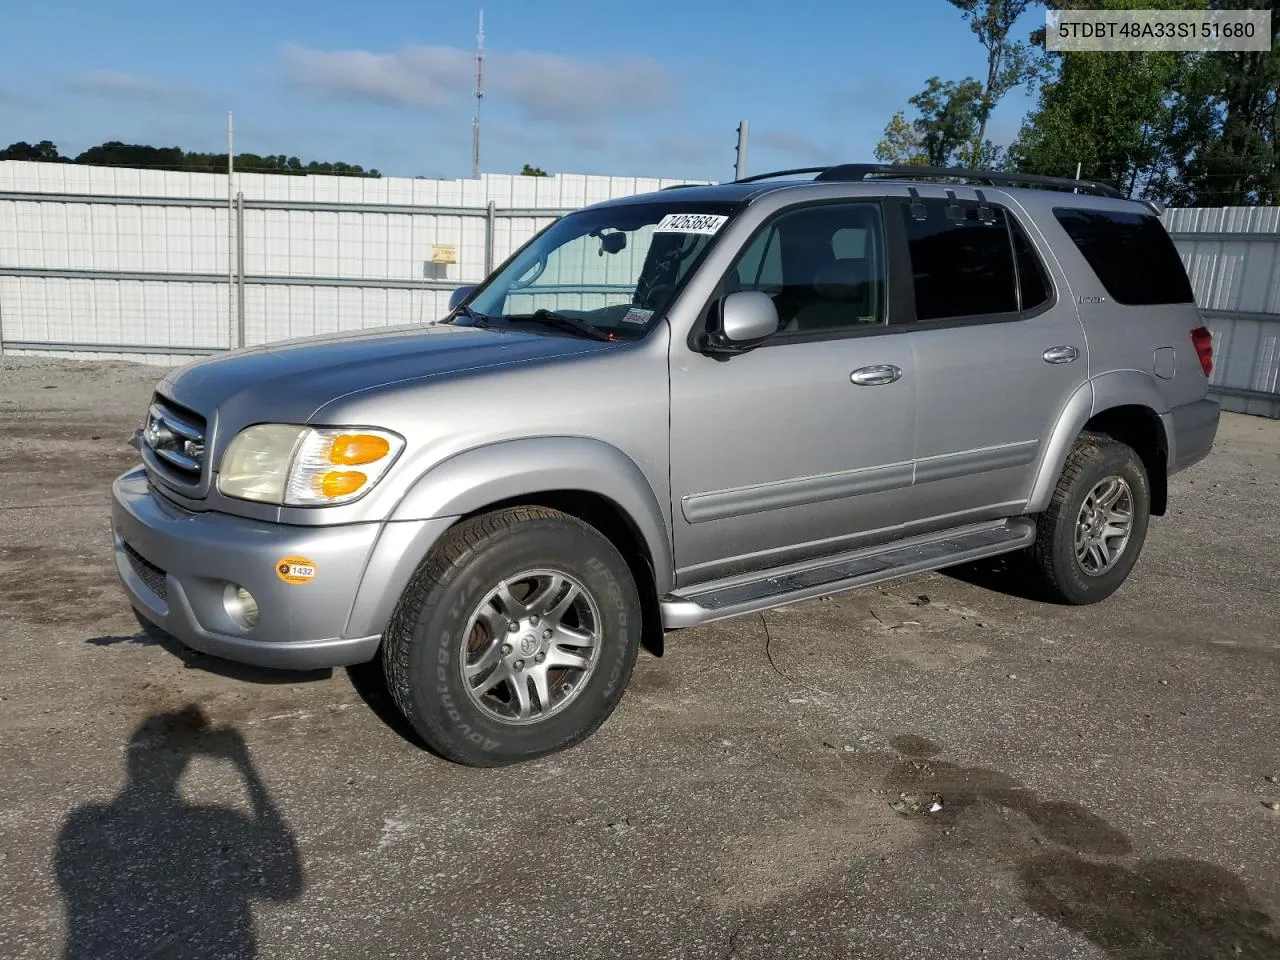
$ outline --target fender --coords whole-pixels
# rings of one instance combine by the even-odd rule
[[[1042,512],[1048,505],[1074,442],[1092,415],[1094,393],[1091,381],[1086,381],[1069,397],[1058,417],[1043,449],[1026,509],[1029,514]]]
[[[1108,409],[1129,405],[1145,407],[1162,417],[1167,411],[1167,404],[1149,375],[1137,370],[1125,370],[1103,374],[1081,385],[1068,400],[1058,418],[1046,444],[1027,505],[1027,513],[1038,513],[1047,508],[1074,441],[1091,418]]]
[[[502,441],[459,453],[429,468],[408,490],[389,519],[396,521],[452,517],[479,511],[492,504],[533,494],[555,491],[583,491],[599,495],[615,504],[635,527],[649,552],[659,597],[674,587],[673,556],[668,523],[651,485],[639,466],[621,450],[600,440],[585,437],[551,436]]]

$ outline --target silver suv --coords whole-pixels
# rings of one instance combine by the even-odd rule
[[[379,658],[392,696],[429,747],[460,763],[497,766],[563,749],[587,737],[620,702],[641,642],[660,653],[664,632],[999,554],[1016,552],[1051,600],[1084,605],[1109,597],[1134,568],[1152,515],[1165,512],[1167,476],[1207,455],[1217,430],[1218,405],[1205,398],[1213,353],[1182,264],[1155,212],[1102,184],[976,171],[842,165],[612,200],[569,214],[542,231],[475,289],[460,290],[442,322],[270,345],[198,362],[166,376],[135,439],[144,463],[114,481],[114,539],[119,575],[139,614],[195,650],[281,669],[351,665]]]

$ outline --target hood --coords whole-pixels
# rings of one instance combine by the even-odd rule
[[[217,411],[217,433],[255,422],[307,422],[325,404],[352,393],[423,378],[461,374],[486,368],[546,360],[610,347],[606,342],[499,328],[481,328],[443,324],[380,328],[374,331],[329,335],[275,343],[202,360],[174,371],[163,380],[160,391],[207,417]]]

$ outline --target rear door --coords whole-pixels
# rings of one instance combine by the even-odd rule
[[[1004,193],[990,199],[980,191],[958,188],[943,195],[894,205],[911,271],[915,322],[910,339],[918,378],[912,529],[918,530],[1019,513],[1029,496],[1040,452],[1069,397],[1088,377],[1086,341],[1066,282],[1030,219]]]

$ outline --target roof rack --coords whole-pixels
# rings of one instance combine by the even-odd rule
[[[929,180],[958,179],[973,181],[988,186],[1021,184],[1071,190],[1110,198],[1127,199],[1118,189],[1105,182],[1054,177],[1013,172],[963,168],[947,168],[909,165],[861,164],[840,164],[835,166],[799,168],[755,175],[736,181],[740,183],[753,182],[785,176],[815,173],[814,181],[863,181],[876,178]]]

